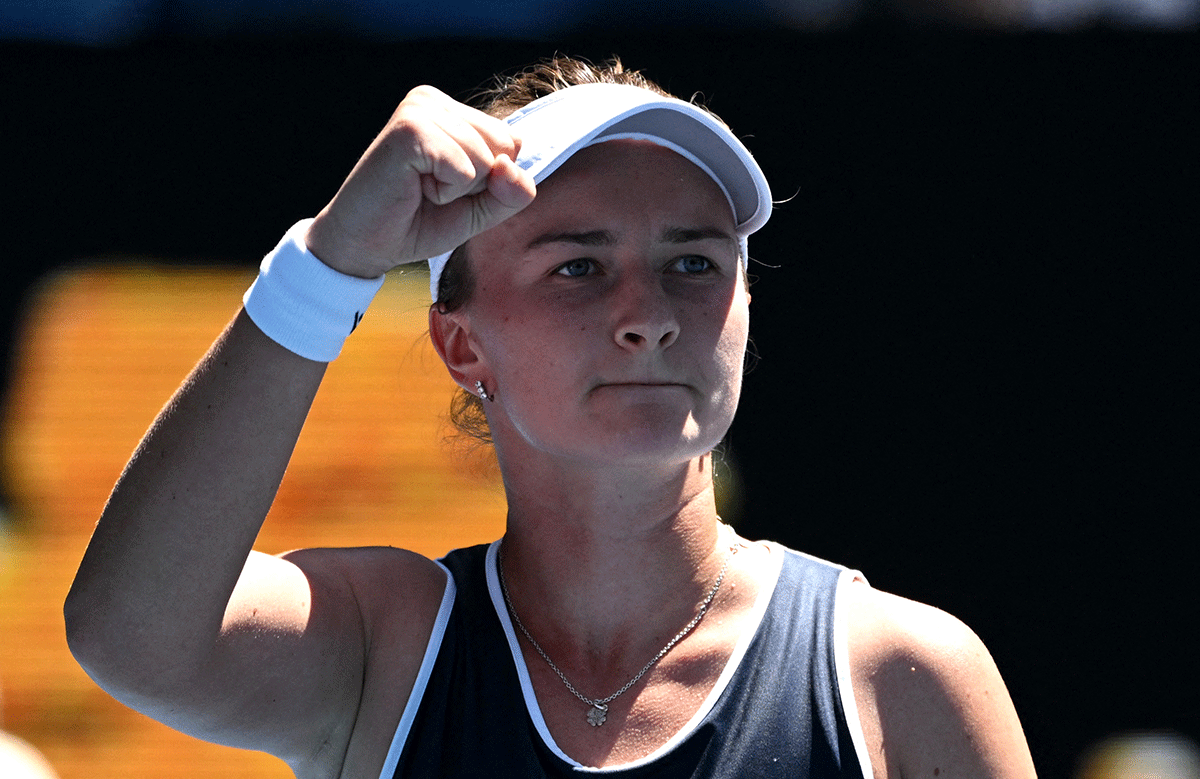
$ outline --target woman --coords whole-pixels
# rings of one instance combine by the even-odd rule
[[[624,776],[1030,777],[1034,771],[1008,694],[982,644],[960,623],[941,612],[873,590],[856,574],[769,544],[740,540],[715,514],[710,453],[733,421],[749,324],[745,239],[769,214],[769,191],[749,153],[720,122],[613,64],[600,68],[560,58],[503,84],[482,113],[427,87],[410,92],[325,210],[294,228],[267,260],[240,313],[153,425],[112,494],[65,606],[71,645],[82,665],[117,698],[175,727],[209,740],[276,753],[302,777],[555,776],[590,767],[616,770]],[[430,334],[452,377],[473,399],[460,407],[483,414],[499,460],[509,507],[504,542],[453,553],[439,563],[395,549],[305,550],[274,558],[250,551],[324,371],[390,268],[429,257],[433,280]]]

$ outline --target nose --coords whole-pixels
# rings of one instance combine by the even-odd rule
[[[614,332],[615,340],[620,347],[633,351],[665,348],[674,343],[680,333],[680,325],[670,299],[659,278],[626,279],[618,294],[620,301],[620,316]]]

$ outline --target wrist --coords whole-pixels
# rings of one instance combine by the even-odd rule
[[[351,263],[345,262],[345,258],[354,257],[362,253],[354,250],[352,244],[345,240],[339,240],[339,233],[335,218],[327,215],[327,211],[323,210],[314,219],[307,220],[308,226],[302,234],[303,240],[310,253],[330,268],[342,274],[363,279],[373,279],[378,277],[376,273],[355,267]]]

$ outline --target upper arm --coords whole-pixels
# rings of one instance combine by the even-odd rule
[[[277,557],[252,552],[230,599],[221,629],[205,662],[193,673],[180,676],[174,690],[156,690],[150,699],[126,702],[175,728],[212,742],[269,752],[296,766],[318,764],[339,770],[358,719],[373,641],[385,640],[397,666],[393,671],[403,679],[411,658],[418,658],[411,671],[414,676],[441,594],[445,576],[430,560],[391,548],[302,550]]]
[[[961,621],[935,608],[874,590],[863,583],[848,587],[850,656],[855,693],[877,779],[911,779],[937,776],[941,779],[1028,779],[1036,774],[1015,709],[997,667],[980,639]]]

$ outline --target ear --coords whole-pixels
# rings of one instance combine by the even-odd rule
[[[429,330],[432,343],[439,356],[445,364],[452,378],[459,386],[471,392],[474,381],[467,378],[469,374],[479,373],[482,361],[470,342],[470,320],[463,311],[447,313],[440,311],[436,304],[429,308]]]

